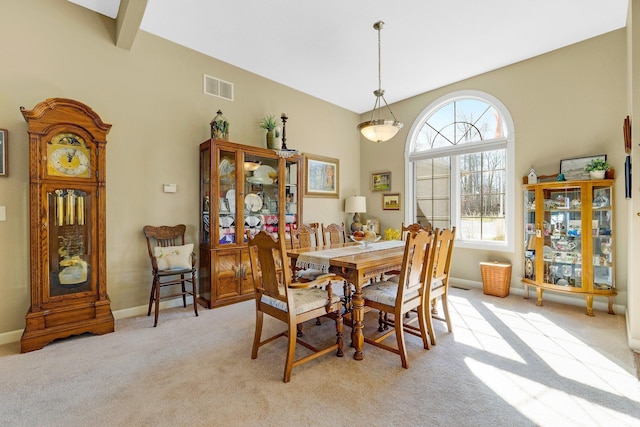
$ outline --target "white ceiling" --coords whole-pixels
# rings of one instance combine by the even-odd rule
[[[372,23],[382,19],[386,24],[382,32],[382,86],[389,104],[492,70],[624,27],[626,22],[628,0],[402,0],[398,1],[366,0],[326,0],[313,2],[297,0],[149,0],[140,29],[360,114],[372,109],[375,98],[372,92],[378,87],[377,64],[377,35]],[[117,16],[120,0],[68,0],[113,18]]]

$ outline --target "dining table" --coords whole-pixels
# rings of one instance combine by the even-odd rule
[[[363,333],[364,307],[363,288],[369,281],[379,279],[384,273],[401,268],[405,242],[398,240],[391,240],[368,243],[353,242],[299,249],[289,249],[286,254],[298,267],[320,269],[328,273],[334,273],[353,285],[355,289],[351,299],[351,313],[353,329],[352,334],[352,343],[355,350],[354,360],[363,360],[364,337]]]

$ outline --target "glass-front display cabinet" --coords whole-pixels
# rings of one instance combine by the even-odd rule
[[[250,299],[254,295],[246,237],[247,232],[252,235],[264,230],[276,237],[280,234],[290,242],[290,231],[296,227],[302,215],[302,196],[298,189],[298,183],[302,182],[302,156],[296,155],[281,159],[274,150],[250,146],[219,140],[208,140],[200,144],[200,244],[198,284],[199,288],[198,303],[210,308]]]
[[[525,298],[529,297],[529,286],[535,287],[537,292],[537,305],[542,306],[543,291],[547,290],[566,293],[583,294],[586,298],[587,314],[593,317],[593,297],[608,297],[608,313],[613,314],[613,299],[616,295],[615,286],[615,271],[613,211],[613,178],[601,180],[552,182],[524,185],[524,276],[522,280],[525,288]]]

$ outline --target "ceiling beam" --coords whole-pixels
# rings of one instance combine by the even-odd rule
[[[121,0],[116,21],[116,46],[130,51],[140,26],[146,7],[148,0]]]

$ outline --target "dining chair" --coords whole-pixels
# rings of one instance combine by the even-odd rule
[[[341,311],[342,303],[339,296],[332,292],[330,280],[338,276],[324,276],[321,280],[301,283],[292,281],[290,269],[277,267],[288,265],[288,258],[286,254],[286,246],[282,234],[276,240],[264,230],[253,236],[247,233],[248,245],[254,285],[256,308],[256,323],[251,358],[256,359],[260,347],[280,337],[287,337],[288,341],[283,379],[285,383],[290,381],[293,368],[335,350],[338,357],[343,357],[343,340],[342,336],[343,322]],[[296,337],[297,325],[328,313],[335,313],[336,339],[335,343],[323,348],[318,348]],[[265,314],[283,322],[288,326],[285,330],[268,338],[262,339],[262,329]],[[296,342],[313,352],[306,356],[295,359]],[[324,285],[327,281],[326,289],[321,289],[317,286]]]
[[[193,298],[194,314],[198,316],[196,296],[196,258],[193,252],[193,244],[185,244],[185,235],[186,227],[183,223],[175,226],[143,226],[143,232],[146,239],[149,257],[151,261],[153,277],[148,308],[148,317],[151,313],[152,307],[155,301],[155,311],[154,328],[158,323],[160,300],[182,296],[183,306],[186,307],[186,296],[190,294]],[[161,288],[180,286],[181,290],[169,294],[161,295]],[[187,289],[187,284],[191,285],[191,290]]]
[[[403,221],[402,223],[401,228],[402,241],[406,239],[408,234],[412,232],[415,232],[419,230],[424,230],[429,232],[433,230],[430,223],[427,223],[427,225],[423,225],[418,222],[406,225]]]
[[[402,240],[406,240],[407,236],[411,233],[414,233],[420,230],[423,230],[428,232],[432,231],[430,222],[427,226],[424,226],[419,223],[413,223],[406,226],[403,221],[401,227],[401,232]],[[385,273],[385,275],[390,276],[386,280],[396,281],[396,283],[399,279],[400,270],[392,270]]]
[[[431,283],[427,286],[426,293],[426,299],[427,303],[424,308],[427,325],[432,344],[436,346],[436,339],[433,326],[433,319],[444,321],[447,325],[448,331],[452,333],[452,325],[449,312],[448,299],[448,294],[451,260],[453,251],[456,227],[451,229],[435,230],[435,245],[433,260],[433,267]],[[440,297],[443,311],[443,316],[438,316],[437,305],[437,301]],[[429,301],[432,307],[429,311]]]
[[[424,306],[429,303],[425,298],[426,285],[431,281],[434,234],[423,230],[409,233],[406,240],[399,282],[387,281],[374,282],[364,289],[363,294],[365,307],[369,307],[393,315],[392,319],[387,318],[383,321],[394,328],[378,336],[364,336],[365,342],[400,355],[403,368],[408,368],[408,364],[405,340],[405,332],[422,338],[424,348],[429,350],[429,338],[426,324]],[[394,333],[396,337],[396,348],[382,342]],[[417,310],[417,316],[407,321],[404,315],[412,310]],[[412,325],[417,320],[418,326]]]
[[[345,243],[348,241],[347,238],[346,231],[344,223],[339,224],[335,223],[332,223],[326,226],[323,223],[321,227],[324,245],[328,245],[341,243]]]

